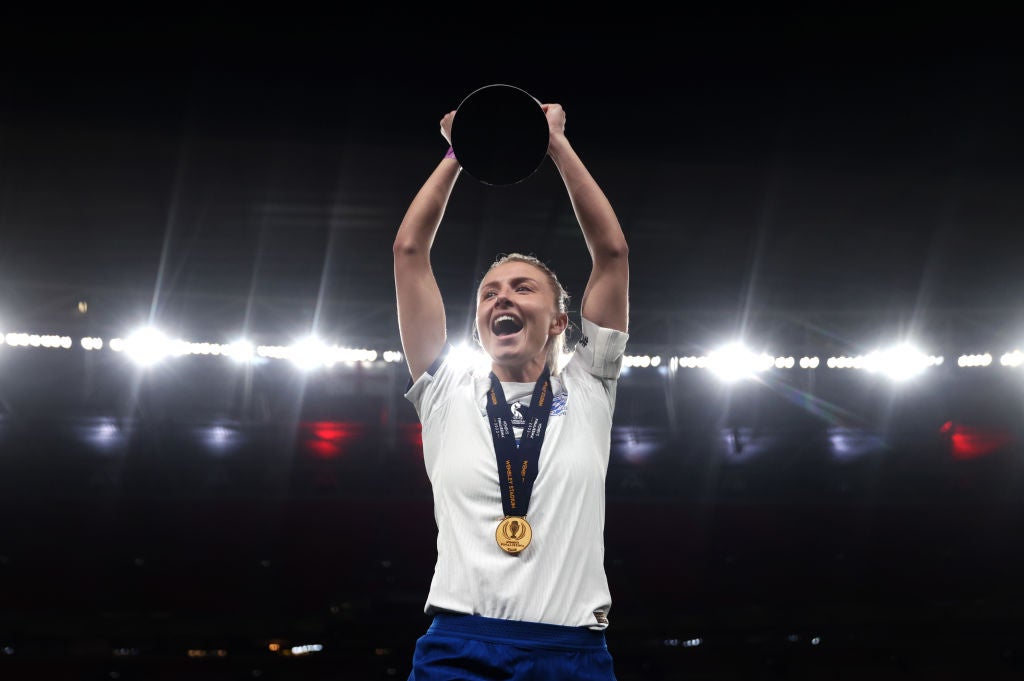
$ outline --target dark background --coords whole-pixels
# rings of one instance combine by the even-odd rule
[[[437,130],[442,115],[483,84],[511,83],[567,109],[567,135],[615,206],[631,247],[631,354],[701,355],[737,335],[784,356],[853,356],[908,337],[946,360],[915,382],[896,385],[877,375],[829,369],[773,371],[758,381],[725,385],[699,370],[632,369],[621,380],[608,481],[607,566],[614,602],[608,636],[620,679],[873,679],[1020,678],[1023,671],[1021,370],[1000,367],[998,356],[1021,347],[1022,73],[1012,14],[895,2],[882,8],[669,11],[637,6],[634,18],[587,22],[594,9],[496,7],[475,24],[446,22],[447,6],[418,22],[391,7],[350,14],[255,13],[212,8],[169,15],[84,14],[6,15],[0,23],[0,331],[118,338],[149,322],[175,336],[224,343],[243,333],[258,343],[283,345],[312,332],[341,345],[398,350],[390,245],[408,202],[448,147]],[[402,365],[342,366],[303,376],[280,362],[240,369],[216,357],[180,358],[142,372],[114,353],[33,349],[0,345],[0,678],[405,679],[415,640],[429,623],[422,611],[434,559],[430,497]],[[578,305],[590,263],[559,177],[547,161],[522,184],[493,188],[462,176],[435,245],[434,267],[447,301],[451,337],[464,335],[476,280],[495,253],[533,251],[555,268]],[[989,368],[959,368],[957,356],[987,351],[997,359]],[[270,647],[321,644],[318,654],[286,656]]]

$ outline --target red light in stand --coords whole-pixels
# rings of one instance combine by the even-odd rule
[[[959,460],[968,460],[982,457],[990,454],[1008,445],[1012,439],[1011,435],[1004,430],[995,430],[957,424],[948,420],[941,428],[941,432],[949,436],[952,458]]]
[[[333,458],[344,453],[345,445],[349,443],[356,437],[361,429],[359,425],[349,422],[315,422],[313,423],[302,424],[303,435],[301,443],[319,458]]]

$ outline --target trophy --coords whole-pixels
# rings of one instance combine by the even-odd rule
[[[549,135],[547,119],[539,101],[521,88],[505,84],[494,84],[479,88],[465,97],[456,110],[451,129],[451,143],[456,159],[464,171],[482,183],[489,185],[509,185],[522,182],[537,170],[547,154]]]

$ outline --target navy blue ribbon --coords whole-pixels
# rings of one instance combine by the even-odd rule
[[[495,451],[504,512],[505,516],[526,517],[534,482],[538,472],[540,450],[544,438],[553,400],[549,369],[545,368],[534,389],[533,397],[525,418],[525,424],[520,441],[517,445],[512,424],[512,411],[507,402],[500,382],[492,371],[490,375],[491,388],[488,394],[487,409]]]

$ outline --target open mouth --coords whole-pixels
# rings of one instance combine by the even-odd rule
[[[508,314],[503,314],[494,319],[492,323],[492,330],[496,336],[507,336],[518,332],[523,328],[523,324],[516,318]]]

